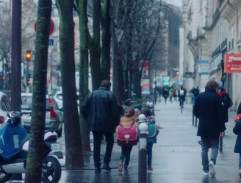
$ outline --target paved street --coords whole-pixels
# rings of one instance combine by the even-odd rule
[[[232,128],[234,124],[233,119],[234,113],[230,113],[230,121],[227,125],[227,130],[224,139],[224,152],[219,154],[216,167],[216,179],[202,176],[201,157],[200,153],[202,149],[198,143],[199,138],[196,135],[196,128],[192,126],[191,105],[189,104],[185,104],[183,113],[181,113],[178,104],[174,102],[165,104],[163,102],[156,105],[156,118],[159,124],[162,128],[160,131],[158,138],[158,143],[153,146],[153,172],[148,174],[148,183],[206,183],[210,182],[215,183],[234,183],[239,182],[238,159],[238,154],[233,154],[233,149],[236,137],[232,132]],[[113,152],[112,161],[110,165],[113,168],[110,174],[102,173],[99,175],[94,174],[93,158],[91,153],[85,155],[85,160],[86,167],[82,170],[63,170],[62,173],[61,183],[69,183],[80,182],[84,183],[91,182],[102,183],[106,182],[111,183],[119,183],[138,182],[138,146],[134,147],[132,152],[128,174],[119,174],[117,167],[120,153],[120,148],[115,143]],[[104,143],[102,149],[104,151]]]

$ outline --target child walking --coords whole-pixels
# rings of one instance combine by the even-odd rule
[[[124,128],[128,128],[133,127],[137,128],[136,119],[135,111],[134,108],[130,107],[128,107],[125,111],[124,115],[120,120],[120,125],[124,126],[122,127]],[[133,145],[122,145],[121,148],[121,152],[119,164],[119,172],[122,172],[123,168],[123,164],[124,166],[124,172],[127,173],[128,173],[128,167],[130,159],[130,156]],[[119,131],[115,132],[118,133],[118,132]],[[118,127],[117,128],[118,130]]]
[[[146,120],[148,127],[149,135],[148,133],[147,144],[147,162],[148,168],[147,166],[148,171],[152,171],[153,170],[152,165],[152,152],[153,144],[157,142],[157,140],[156,136],[158,135],[158,131],[156,123],[154,116],[151,116],[151,112],[150,109],[146,108],[144,108],[141,113],[145,115],[146,116]]]
[[[239,153],[239,169],[240,179],[241,177],[241,114],[238,114],[236,117],[235,122],[236,122],[235,126],[233,130],[234,134],[238,135],[237,136],[237,137],[234,150],[235,153]]]

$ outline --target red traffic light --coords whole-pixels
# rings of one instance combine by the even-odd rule
[[[31,50],[27,50],[26,53],[26,61],[29,61],[27,62],[31,61],[32,57],[32,55]]]

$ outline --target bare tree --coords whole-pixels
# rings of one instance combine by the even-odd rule
[[[74,0],[57,0],[56,2],[59,13],[60,21],[60,43],[61,65],[63,97],[64,126],[65,134],[66,162],[65,166],[69,169],[82,167],[84,163],[83,158],[81,142],[80,128],[76,97],[72,96],[76,96],[75,75],[74,49],[74,27],[73,14]]]
[[[44,145],[44,133],[45,123],[46,91],[47,70],[48,52],[49,28],[50,22],[52,2],[51,0],[39,0],[38,9],[38,27],[36,39],[36,49],[35,47],[36,55],[34,67],[35,72],[34,73],[34,80],[32,108],[31,124],[29,141],[29,146],[26,171],[27,171],[25,179],[25,183],[30,183],[34,182],[39,183],[41,182],[42,162]]]
[[[121,94],[122,90],[119,88],[123,88],[123,82],[121,82],[121,77],[123,65],[125,66],[125,89],[127,92],[126,96],[130,96],[131,85],[135,86],[134,87],[134,92],[137,98],[141,98],[141,75],[143,68],[143,65],[140,70],[138,65],[140,61],[150,61],[153,55],[154,47],[163,27],[163,23],[166,17],[161,15],[166,13],[165,4],[162,3],[162,1],[151,1],[147,0],[135,1],[136,0],[129,1],[125,0],[123,1],[113,0],[112,2],[116,13],[113,22],[114,26],[112,35],[113,34],[114,70],[114,91],[119,101],[123,101],[123,94]],[[117,65],[115,68],[115,64]]]

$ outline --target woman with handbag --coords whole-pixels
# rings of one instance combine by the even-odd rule
[[[158,131],[156,123],[154,116],[151,116],[151,112],[149,108],[144,108],[141,113],[142,115],[143,113],[146,117],[146,121],[148,126],[148,130],[147,147],[147,162],[148,168],[147,166],[148,171],[152,171],[153,170],[152,165],[152,152],[153,144],[157,142],[157,140],[156,136],[158,135]]]

